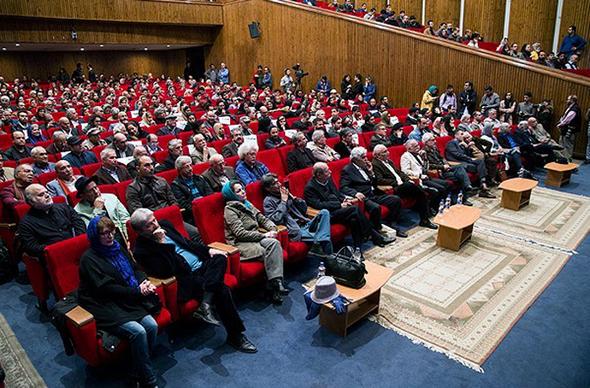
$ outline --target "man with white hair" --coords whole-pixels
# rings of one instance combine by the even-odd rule
[[[178,157],[182,155],[183,151],[183,147],[182,140],[178,139],[171,139],[168,143],[168,155],[164,162],[158,166],[155,170],[156,173],[168,170],[171,170],[175,168],[175,162]]]
[[[76,192],[75,183],[82,175],[75,175],[72,167],[67,160],[60,160],[55,164],[55,169],[57,176],[53,181],[48,182],[46,186],[49,192],[52,197],[58,196],[62,196],[67,198],[69,193]]]
[[[387,207],[389,211],[389,215],[384,221],[389,224],[395,223],[399,218],[401,207],[401,201],[398,196],[384,193],[376,193],[374,188],[376,179],[372,164],[369,161],[367,157],[367,150],[363,147],[356,147],[351,150],[350,163],[341,170],[340,187],[341,192],[364,203],[365,209],[368,213],[374,229],[378,231],[382,230],[382,218],[380,205]],[[398,237],[407,237],[406,233],[396,227]]]
[[[110,184],[114,184],[132,179],[131,176],[126,168],[118,163],[115,151],[109,148],[106,148],[101,151],[100,156],[103,165],[95,172],[94,176],[98,185]]]
[[[207,162],[213,155],[218,154],[214,147],[207,147],[207,142],[203,134],[199,133],[193,136],[193,148],[194,148],[190,154],[193,163],[195,164]]]
[[[224,184],[231,180],[237,179],[234,169],[226,164],[223,156],[219,154],[215,154],[209,159],[209,163],[210,167],[202,174],[202,177],[206,179],[214,192],[220,192]]]
[[[195,199],[212,194],[213,192],[207,180],[200,176],[193,173],[192,166],[192,162],[190,156],[180,155],[175,162],[175,167],[178,173],[177,178],[172,182],[171,187],[173,193],[177,200],[179,205],[184,211],[184,216],[188,221],[192,221],[192,201]]]
[[[222,149],[222,155],[226,158],[232,157],[238,154],[238,149],[244,142],[244,138],[241,127],[239,128],[235,128],[231,130],[231,137],[232,141],[224,146]]]
[[[315,130],[312,135],[312,142],[307,143],[307,147],[311,150],[314,157],[316,161],[325,162],[329,162],[340,159],[340,155],[333,149],[327,145],[326,140],[325,132],[322,130]]]
[[[33,158],[33,162],[32,166],[34,175],[36,176],[53,171],[55,171],[55,163],[49,162],[48,157],[48,153],[45,148],[39,146],[35,146],[31,151],[31,157]]]
[[[161,127],[156,133],[158,136],[171,135],[177,136],[182,130],[182,129],[176,126],[177,120],[177,119],[176,115],[172,114],[168,114],[165,119],[165,126]]]
[[[243,143],[238,150],[238,154],[240,159],[236,165],[235,172],[238,178],[245,186],[261,179],[263,175],[269,173],[269,170],[267,166],[261,162],[256,160],[256,158],[258,151],[258,145],[251,143]]]

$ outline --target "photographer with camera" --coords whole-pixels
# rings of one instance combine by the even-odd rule
[[[295,72],[295,78],[294,89],[295,91],[302,90],[301,86],[301,82],[304,77],[308,75],[309,75],[309,73],[304,71],[299,63],[296,63],[292,68]]]

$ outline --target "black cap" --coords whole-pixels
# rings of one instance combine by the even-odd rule
[[[67,139],[67,144],[71,146],[72,145],[77,145],[81,143],[82,143],[82,139],[80,137],[76,136],[72,136]]]
[[[393,131],[403,128],[403,124],[399,122],[397,123],[395,123],[392,127],[392,131]]]
[[[79,198],[85,190],[88,185],[92,182],[98,183],[97,182],[97,178],[98,177],[94,176],[89,177],[81,176],[75,183],[75,187],[77,191],[77,192],[76,196]]]

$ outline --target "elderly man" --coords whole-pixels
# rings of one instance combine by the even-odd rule
[[[97,128],[92,128],[94,129],[90,129],[87,133],[88,138],[82,142],[82,145],[83,149],[91,151],[94,147],[100,146],[107,145],[106,141],[105,140],[100,138],[100,136],[101,130]]]
[[[33,170],[30,164],[21,164],[16,167],[14,171],[14,182],[10,185],[3,188],[0,192],[0,198],[5,208],[13,210],[17,205],[25,203],[25,190],[34,180]]]
[[[387,127],[383,124],[379,123],[376,127],[375,134],[371,137],[369,147],[370,150],[374,150],[377,145],[382,145],[388,147],[392,145],[391,140],[387,136]]]
[[[67,137],[73,136],[75,135],[79,135],[77,128],[74,127],[71,122],[67,117],[62,117],[58,120],[58,124],[59,130],[65,133]]]
[[[479,175],[480,183],[480,191],[479,196],[486,198],[496,198],[489,190],[486,181],[488,173],[484,159],[477,159],[471,156],[468,149],[468,145],[464,141],[465,132],[458,130],[456,130],[454,139],[448,142],[445,148],[445,153],[446,159],[452,162],[461,163],[468,172],[475,172]]]
[[[182,140],[178,139],[171,139],[168,143],[168,155],[162,164],[155,168],[156,173],[168,170],[171,170],[175,168],[175,162],[178,157],[182,155],[183,151],[183,147]]]
[[[166,116],[165,126],[161,127],[156,133],[158,136],[171,135],[177,136],[182,130],[183,129],[176,127],[177,120],[176,116],[173,114]]]
[[[227,343],[239,351],[247,353],[254,353],[258,350],[243,333],[245,328],[234,303],[230,289],[224,283],[224,276],[227,265],[227,258],[225,253],[193,242],[185,238],[167,221],[158,221],[150,210],[141,208],[132,213],[131,222],[133,229],[139,234],[134,250],[134,257],[146,271],[148,275],[164,278],[175,277],[178,282],[178,301],[184,302],[194,298],[200,299],[201,303],[194,317],[215,325],[223,324],[227,332]],[[218,312],[221,323],[215,317],[212,310],[213,305]]]
[[[235,172],[238,178],[245,186],[261,179],[263,175],[269,173],[269,170],[267,166],[261,162],[257,161],[256,158],[258,151],[258,145],[251,143],[243,143],[238,150],[238,154],[240,159],[237,163],[235,170]]]
[[[396,222],[398,220],[401,208],[401,201],[399,197],[394,195],[381,193],[376,193],[374,189],[376,178],[372,166],[367,157],[367,150],[363,147],[354,147],[350,156],[350,163],[343,168],[341,172],[340,183],[341,192],[346,195],[355,198],[364,203],[367,212],[375,230],[380,231],[382,227],[381,204],[389,209],[389,214],[385,222],[389,224]],[[405,232],[396,228],[398,237],[408,237]]]
[[[315,160],[323,162],[329,162],[340,159],[340,155],[334,150],[328,146],[326,142],[326,138],[325,134],[323,130],[315,130],[312,135],[312,142],[307,143],[307,147],[311,150]]]
[[[229,166],[226,166],[223,155],[218,154],[213,156],[209,159],[209,163],[210,167],[202,174],[202,177],[206,179],[209,184],[214,192],[220,192],[224,184],[231,180],[237,179],[236,175],[233,168]]]
[[[19,131],[12,131],[12,146],[5,151],[4,150],[4,154],[8,159],[18,161],[21,159],[31,157],[31,147],[27,146],[25,136],[23,132]]]
[[[177,158],[175,162],[175,166],[178,173],[177,178],[171,183],[171,189],[179,205],[184,211],[184,216],[188,221],[192,221],[192,201],[195,199],[212,194],[213,194],[213,190],[205,178],[194,174],[192,168],[192,162],[190,157],[182,155]]]
[[[437,229],[436,225],[432,224],[429,218],[431,209],[427,193],[423,188],[416,184],[405,174],[396,167],[389,157],[389,151],[384,145],[378,144],[373,151],[373,157],[372,164],[374,175],[374,184],[377,186],[392,186],[396,195],[403,199],[414,199],[415,203],[413,209],[417,211],[420,217],[420,226],[432,229]]]
[[[241,128],[235,128],[231,130],[231,142],[225,145],[222,149],[222,155],[227,158],[238,155],[238,149],[244,142],[244,137]]]
[[[95,172],[94,176],[96,184],[100,185],[109,184],[114,184],[132,179],[132,178],[128,171],[124,166],[119,164],[117,160],[115,150],[108,148],[106,148],[101,151],[100,156],[102,162],[102,166]]]
[[[55,131],[52,136],[53,142],[46,149],[49,154],[60,154],[64,152],[71,151],[67,143],[67,137],[65,133],[61,131]]]
[[[334,147],[334,151],[338,153],[341,158],[346,158],[350,156],[350,153],[354,147],[359,145],[355,142],[353,129],[345,129],[340,130],[339,136],[341,140]]]
[[[113,136],[113,142],[106,148],[114,149],[116,153],[117,158],[123,158],[132,156],[133,154],[134,144],[128,143],[126,134],[118,133]]]
[[[82,177],[76,181],[77,196],[80,198],[80,202],[73,209],[80,215],[87,227],[91,219],[97,216],[106,216],[111,219],[126,241],[128,237],[127,235],[126,222],[129,220],[130,216],[126,208],[115,195],[101,192],[97,184],[96,175],[90,178]]]
[[[253,133],[250,127],[251,120],[250,119],[246,114],[239,119],[239,124],[242,135],[245,136],[252,135]]]
[[[116,116],[118,121],[109,125],[109,131],[118,132],[122,128],[126,128],[126,126],[129,121],[128,117],[126,112],[118,112]]]
[[[38,184],[31,184],[25,191],[25,195],[26,201],[31,207],[30,211],[26,214],[19,224],[17,229],[17,233],[20,237],[24,251],[30,255],[42,258],[44,250],[47,245],[68,239],[76,236],[85,233],[85,224],[79,215],[68,204],[54,204],[53,201],[46,188]]]
[[[134,148],[133,155],[133,159],[125,166],[131,178],[136,178],[138,171],[138,162],[140,157],[145,156],[150,156],[145,146],[138,146]],[[155,167],[159,166],[154,160],[153,162]]]
[[[355,205],[357,200],[345,195],[337,189],[331,177],[331,171],[327,164],[323,162],[317,162],[313,167],[312,178],[306,185],[304,192],[304,199],[310,206],[318,210],[325,209],[330,212],[330,220],[332,224],[344,224],[350,227],[354,246],[360,248],[362,244],[367,238],[371,238],[375,245],[384,246],[396,240],[380,234],[377,230],[373,229],[372,225],[359,207]]]
[[[33,162],[32,166],[34,175],[38,176],[42,174],[50,172],[55,171],[55,163],[49,162],[48,159],[48,153],[45,148],[39,146],[35,146],[31,151],[31,157],[33,158]]]
[[[46,186],[49,192],[52,197],[58,196],[62,196],[67,198],[69,193],[76,192],[75,183],[82,175],[74,175],[73,168],[67,160],[60,160],[55,164],[55,169],[57,176],[53,181],[48,182]]]
[[[145,146],[150,155],[154,154],[156,152],[163,151],[163,150],[159,143],[158,136],[154,134],[148,134],[146,138],[146,144]]]
[[[190,154],[193,163],[195,164],[208,162],[211,156],[216,155],[217,151],[213,148],[207,146],[207,142],[203,134],[197,134],[193,136],[193,148]]]
[[[5,157],[0,152],[0,182],[4,182],[15,179],[14,178],[15,173],[15,169],[11,167],[4,167],[4,163]]]
[[[306,147],[307,143],[307,138],[303,132],[298,132],[293,136],[292,140],[294,147],[292,151],[287,154],[287,169],[289,173],[309,167],[313,166],[315,159],[313,153],[310,149]]]
[[[73,167],[80,168],[88,164],[98,163],[96,156],[93,152],[83,149],[82,144],[82,139],[77,136],[70,136],[67,141],[69,146],[70,146],[71,152],[64,156],[62,160],[67,160]]]

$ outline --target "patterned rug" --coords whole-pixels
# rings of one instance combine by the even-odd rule
[[[36,387],[45,387],[47,386],[30,361],[26,353],[18,341],[15,335],[6,321],[3,315],[0,314],[0,363],[6,375],[5,384],[7,388],[20,387],[25,388]]]
[[[539,244],[563,250],[569,253],[583,240],[587,233],[590,220],[590,201],[588,197],[580,196],[543,188],[535,188],[532,192],[530,204],[519,211],[514,211],[500,207],[501,189],[497,193],[498,199],[486,199],[475,197],[471,199],[475,206],[482,210],[482,218],[475,224],[476,228],[487,229],[491,232],[502,234],[512,238],[523,240],[532,243]]]
[[[365,254],[366,259],[394,269],[394,275],[382,290],[381,309],[375,320],[381,325],[445,355],[471,368],[482,372],[481,365],[494,350],[511,328],[558,273],[569,257],[563,252],[540,245],[523,243],[485,230],[475,230],[472,239],[457,252],[436,247],[436,231],[420,229],[409,237],[384,248],[374,248]]]

